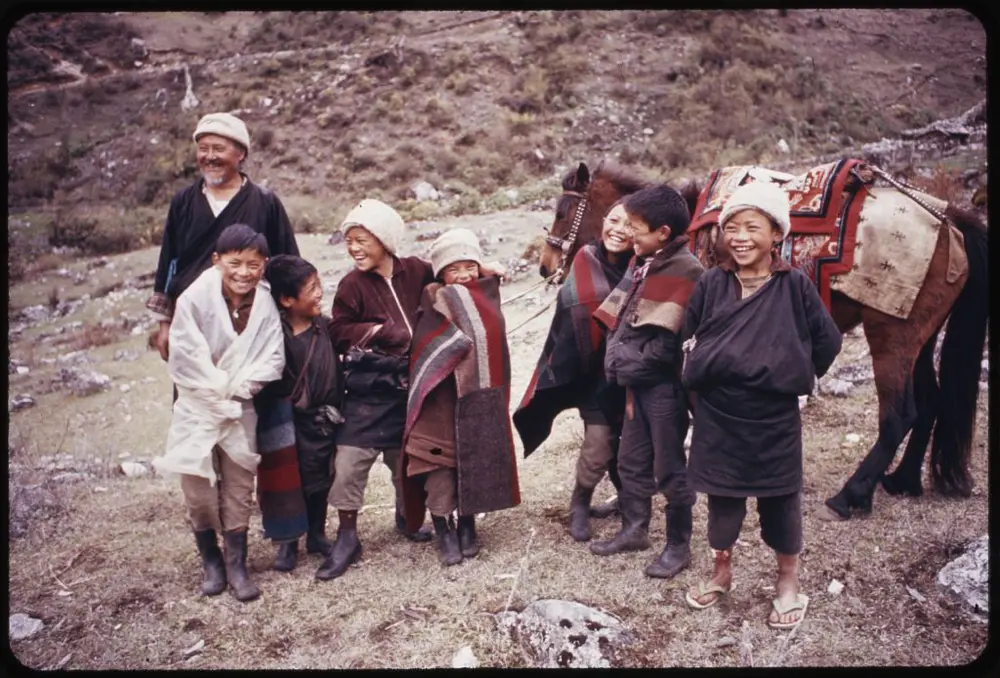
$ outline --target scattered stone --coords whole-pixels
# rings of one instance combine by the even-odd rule
[[[432,230],[419,233],[416,237],[416,241],[421,242],[433,240],[437,238],[441,234],[442,230]]]
[[[509,189],[505,191],[506,197],[513,203],[515,203],[519,196],[519,192],[515,189]]]
[[[989,376],[989,359],[987,358],[982,360],[981,365],[981,369],[980,382],[988,382]]]
[[[717,641],[715,645],[716,648],[723,648],[728,647],[735,646],[739,644],[738,640],[732,637],[724,636]]]
[[[205,645],[205,641],[203,639],[199,639],[195,644],[190,647],[186,649],[182,653],[185,658],[188,658],[196,654],[201,652]]]
[[[845,435],[844,444],[847,446],[853,446],[858,444],[861,440],[861,435],[854,433],[849,433]]]
[[[31,396],[26,394],[22,394],[14,397],[11,403],[11,411],[18,411],[36,406],[36,400]]]
[[[608,116],[608,122],[614,125],[616,125],[620,124],[620,119],[618,115],[612,114]]]
[[[108,488],[101,486],[96,486],[93,488],[93,492],[98,493],[106,493],[108,490]]]
[[[21,310],[21,317],[23,321],[30,323],[36,323],[44,321],[50,318],[51,312],[48,307],[40,305],[33,305],[25,308]]]
[[[937,582],[945,591],[965,604],[975,619],[986,622],[988,618],[989,574],[989,535],[984,535],[970,544],[963,554],[943,567],[938,574]]]
[[[30,369],[29,367],[25,365],[21,365],[16,368],[17,374],[22,375],[26,375],[30,373]]]
[[[809,396],[805,395],[801,395],[803,396],[798,396],[798,403],[800,411],[804,409],[807,405],[809,400]]]
[[[819,380],[817,387],[820,394],[825,395],[839,397],[846,397],[850,396],[853,390],[853,383],[840,379],[829,377],[825,377]]]
[[[785,139],[780,139],[777,144],[777,147],[780,152],[784,154],[787,154],[791,152],[790,146]]]
[[[475,656],[470,646],[464,646],[457,651],[452,660],[452,668],[477,668],[479,665],[479,661]]]
[[[904,586],[909,595],[916,600],[921,603],[926,602],[926,598],[921,594],[917,591],[909,586]]]
[[[137,360],[139,357],[139,353],[137,352],[125,349],[120,349],[115,351],[113,358],[114,361],[124,361],[129,362]]]
[[[145,477],[149,475],[149,468],[145,465],[139,462],[122,462],[119,466],[119,471],[124,475],[131,478]]]
[[[341,231],[338,229],[331,234],[328,240],[328,244],[333,245],[339,245],[344,241],[344,237]]]
[[[93,371],[70,367],[65,367],[59,369],[58,381],[68,388],[76,395],[80,397],[89,396],[110,388],[111,378],[104,374]]]
[[[868,382],[874,380],[874,372],[870,360],[846,364],[838,367],[827,376],[840,381],[845,381],[854,384]]]
[[[44,628],[44,623],[39,619],[34,618],[22,613],[16,613],[9,616],[9,638],[13,641],[17,641],[27,639],[35,635]]]
[[[844,588],[844,584],[837,579],[833,579],[830,583],[827,590],[833,596],[838,596],[842,592]]]
[[[84,272],[77,272],[73,278],[73,284],[77,286],[81,285],[87,282],[88,278]]]
[[[634,643],[634,637],[619,620],[608,614],[575,602],[549,599],[536,601],[520,613],[508,612],[499,615],[498,620],[514,637],[532,648],[535,654],[538,668],[610,668],[616,659],[615,646]]]
[[[646,127],[648,128],[644,128],[642,132],[646,136],[651,136],[654,134],[654,130],[650,128]]]
[[[131,386],[127,384],[121,384],[119,387],[120,392],[125,393],[129,392],[131,390]]]
[[[437,201],[440,197],[440,193],[433,185],[426,181],[420,181],[410,186],[413,192],[417,201]]]
[[[140,381],[140,383],[145,384],[154,383],[157,381],[156,378],[149,376],[145,377],[143,377]]]

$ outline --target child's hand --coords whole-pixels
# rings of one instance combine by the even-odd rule
[[[500,262],[496,261],[480,266],[480,271],[484,276],[495,275],[501,278],[501,281],[506,282],[508,279],[506,273],[506,269]]]

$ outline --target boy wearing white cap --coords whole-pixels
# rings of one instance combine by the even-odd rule
[[[389,205],[376,199],[365,199],[349,212],[341,226],[347,251],[357,266],[340,281],[334,297],[329,330],[336,351],[344,357],[346,397],[343,412],[345,420],[337,434],[334,480],[329,503],[338,510],[339,524],[335,548],[315,576],[324,580],[338,577],[360,557],[362,546],[357,534],[356,523],[371,466],[380,455],[391,472],[396,493],[396,529],[411,541],[425,542],[432,538],[429,530],[408,531],[402,512],[401,489],[397,470],[406,413],[408,358],[415,320],[423,289],[435,279],[430,263],[417,257],[400,257],[397,252],[406,230],[402,217]]]
[[[776,552],[778,567],[776,594],[767,623],[773,628],[791,628],[803,620],[809,600],[800,590],[797,576],[798,556],[802,546],[801,493],[802,483],[802,430],[797,396],[810,393],[814,378],[823,375],[841,349],[841,335],[810,279],[777,256],[776,247],[790,232],[789,202],[785,190],[770,182],[756,181],[740,186],[726,202],[718,220],[729,259],[699,278],[688,305],[682,336],[685,355],[683,382],[692,394],[694,420],[688,472],[690,487],[708,495],[708,541],[715,554],[715,569],[710,582],[701,582],[685,596],[689,605],[697,610],[711,605],[732,588],[731,555],[746,512],[746,497],[756,497],[763,541]]]
[[[264,235],[271,253],[299,255],[294,234],[283,205],[273,192],[255,184],[241,171],[241,165],[250,151],[250,135],[243,121],[228,113],[211,113],[201,118],[193,134],[198,166],[202,175],[195,183],[177,193],[170,202],[154,284],[154,292],[145,305],[161,323],[155,342],[162,358],[167,361],[169,349],[169,328],[176,299],[210,265],[214,244],[223,230],[232,224],[241,223]]]
[[[429,251],[436,280],[425,288],[415,324],[410,363],[410,386],[401,467],[405,518],[415,527],[429,508],[439,543],[441,562],[448,567],[478,554],[475,513],[514,507],[519,501],[516,462],[508,410],[510,379],[509,355],[497,276],[481,276],[482,254],[477,236],[467,229],[457,228],[443,232],[432,244]],[[458,510],[457,531],[453,515]]]

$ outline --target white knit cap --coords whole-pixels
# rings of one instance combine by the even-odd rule
[[[740,211],[746,209],[755,209],[770,217],[778,226],[782,233],[783,238],[787,238],[790,231],[790,207],[787,192],[782,188],[772,182],[756,180],[740,186],[734,191],[724,204],[719,220],[720,227],[724,226],[728,219]]]
[[[240,118],[228,113],[211,113],[202,117],[197,126],[193,136],[194,141],[197,142],[200,136],[206,134],[213,134],[227,138],[241,145],[249,154],[250,144],[249,134],[245,124]]]
[[[346,236],[350,228],[360,226],[376,237],[390,254],[396,254],[399,245],[405,233],[405,223],[397,211],[387,204],[377,199],[364,199],[348,213],[341,225],[341,233]]]
[[[481,265],[483,256],[478,237],[470,230],[463,228],[453,228],[442,233],[434,240],[429,249],[433,272],[436,278],[448,265],[461,261],[471,261]]]

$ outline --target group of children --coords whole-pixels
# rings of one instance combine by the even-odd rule
[[[510,415],[510,362],[499,292],[500,266],[484,264],[477,236],[463,228],[446,231],[430,246],[430,261],[397,255],[405,224],[393,208],[377,200],[362,200],[340,226],[355,268],[340,280],[329,319],[321,314],[322,286],[314,266],[296,256],[280,255],[270,259],[266,242],[246,226],[232,225],[220,235],[211,267],[179,298],[170,334],[169,370],[178,392],[166,450],[157,468],[178,472],[205,569],[204,594],[219,594],[229,585],[241,601],[260,595],[245,573],[246,533],[259,450],[278,446],[261,435],[254,401],[286,402],[293,411],[301,500],[307,517],[307,551],[324,555],[317,579],[340,577],[363,551],[356,525],[370,469],[380,455],[393,476],[396,529],[413,542],[432,539],[422,525],[429,509],[443,564],[452,565],[478,554],[475,514],[513,507],[520,501]],[[632,242],[627,269],[612,276],[612,288],[589,316],[600,329],[601,389],[621,391],[623,398],[593,398],[603,436],[614,429],[616,459],[602,453],[600,467],[614,466],[622,526],[612,539],[590,544],[596,556],[648,549],[653,494],[666,496],[667,544],[646,572],[653,577],[673,577],[689,564],[695,492],[708,494],[708,540],[716,555],[713,577],[686,593],[692,608],[709,607],[732,587],[730,560],[749,496],[758,497],[762,537],[778,556],[778,592],[768,623],[779,629],[800,623],[809,600],[797,587],[797,555],[801,547],[802,431],[797,400],[830,365],[840,348],[840,334],[807,277],[784,264],[774,246],[789,234],[788,198],[777,186],[756,182],[739,187],[720,213],[723,265],[706,272],[688,248],[689,209],[679,193],[666,185],[646,188],[616,204],[612,243]],[[275,568],[288,571],[296,566],[299,533],[280,541]],[[327,503],[338,511],[338,531],[332,543],[324,536]],[[683,449],[691,412],[695,421],[689,461]],[[575,521],[574,538],[589,539],[589,528]],[[609,263],[624,269],[623,256],[611,251]],[[218,549],[216,533],[223,532],[225,553]]]

